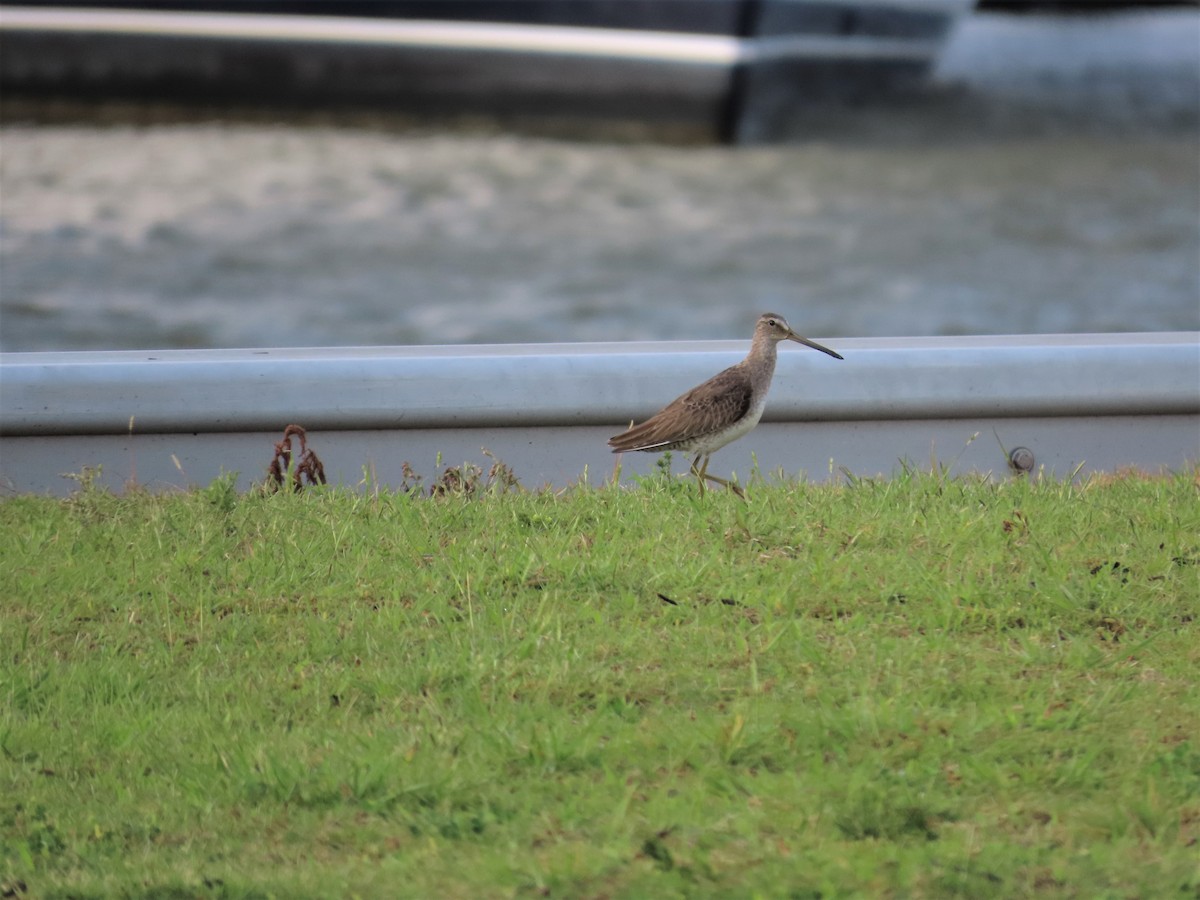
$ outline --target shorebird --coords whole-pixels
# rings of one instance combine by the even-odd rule
[[[776,364],[777,344],[789,339],[842,360],[840,354],[794,332],[782,315],[764,312],[758,319],[749,353],[745,359],[678,397],[649,419],[608,440],[615,453],[630,451],[659,452],[678,450],[695,454],[691,467],[703,496],[706,480],[730,488],[741,498],[745,495],[736,484],[707,472],[712,453],[752,431],[761,418]]]

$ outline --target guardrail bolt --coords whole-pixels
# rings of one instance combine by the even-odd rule
[[[1033,452],[1025,447],[1016,447],[1009,454],[1009,467],[1018,475],[1026,474],[1032,471],[1035,465],[1035,458]]]

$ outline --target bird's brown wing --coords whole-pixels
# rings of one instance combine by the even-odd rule
[[[752,391],[751,381],[744,367],[740,364],[727,369],[673,401],[649,419],[609,439],[609,444],[615,452],[642,450],[651,451],[669,450],[698,437],[719,432],[732,425],[745,415],[750,407]]]

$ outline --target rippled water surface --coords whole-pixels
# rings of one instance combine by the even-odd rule
[[[495,134],[278,124],[25,124],[13,117],[0,126],[0,345],[4,350],[329,345],[737,337],[748,333],[756,311],[784,311],[799,330],[820,336],[1200,329],[1200,15],[1187,11],[1081,19],[978,17],[960,28],[929,91],[890,107],[816,112],[781,146],[749,148],[571,141]]]

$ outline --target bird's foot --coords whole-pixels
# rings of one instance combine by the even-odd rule
[[[736,494],[740,499],[745,500],[747,499],[745,494],[741,487],[735,482],[709,474],[705,473],[703,477],[706,480],[726,488]],[[702,496],[704,492],[703,479],[700,483],[701,491]]]

